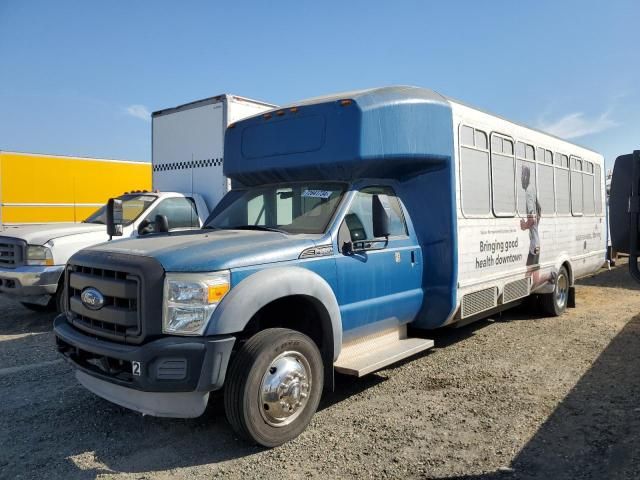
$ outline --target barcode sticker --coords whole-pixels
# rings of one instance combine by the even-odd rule
[[[312,190],[306,189],[302,194],[303,197],[328,199],[330,197],[333,192],[324,190]]]

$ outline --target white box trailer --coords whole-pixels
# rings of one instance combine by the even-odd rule
[[[153,188],[161,191],[168,190],[184,192],[197,192],[204,198],[210,211],[230,188],[229,182],[223,174],[223,162],[224,136],[227,126],[242,119],[276,108],[275,105],[234,95],[224,94],[217,96],[154,112],[152,116],[152,144]]]

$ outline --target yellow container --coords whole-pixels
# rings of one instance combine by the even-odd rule
[[[104,204],[109,198],[120,195],[126,191],[151,189],[151,164],[139,162],[8,152],[0,151],[0,224],[11,224],[61,222],[80,222]]]

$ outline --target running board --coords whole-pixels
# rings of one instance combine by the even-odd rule
[[[434,346],[434,340],[418,338],[407,338],[406,325],[399,327],[382,331],[347,343],[343,347],[339,357],[334,364],[335,371],[344,374],[360,377],[390,365]]]

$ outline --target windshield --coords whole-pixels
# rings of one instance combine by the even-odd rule
[[[301,183],[279,184],[252,188],[242,192],[238,192],[238,196],[228,205],[206,223],[205,228],[274,230],[290,233],[304,233],[317,234],[325,232],[344,193],[347,184],[337,183],[322,183],[307,182]]]
[[[128,225],[141,215],[149,206],[157,200],[157,196],[142,194],[127,194],[116,198],[123,200],[123,225]],[[86,219],[83,223],[106,224],[106,205],[99,209]]]

